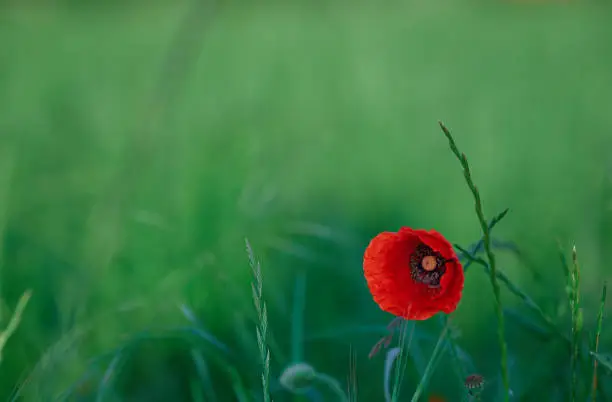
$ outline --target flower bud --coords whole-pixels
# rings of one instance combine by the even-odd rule
[[[288,390],[297,394],[306,392],[313,384],[316,381],[317,373],[313,367],[305,363],[294,363],[285,368],[279,379],[281,385]]]

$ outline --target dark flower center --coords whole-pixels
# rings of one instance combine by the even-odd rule
[[[441,254],[432,250],[431,248],[424,244],[419,244],[411,255],[410,260],[411,277],[415,281],[426,285],[430,288],[440,288],[440,281],[446,270],[445,264],[447,261]]]

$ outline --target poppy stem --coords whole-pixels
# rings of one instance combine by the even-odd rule
[[[500,286],[497,279],[497,275],[496,260],[491,245],[489,226],[483,212],[482,203],[479,191],[472,179],[470,168],[465,154],[460,152],[448,128],[442,122],[438,122],[441,128],[448,140],[451,150],[458,159],[463,169],[465,180],[473,195],[475,203],[475,211],[479,221],[483,234],[483,242],[486,255],[489,262],[490,272],[490,280],[495,298],[495,311],[497,316],[498,340],[500,348],[501,360],[501,374],[505,392],[504,401],[509,402],[509,391],[510,391],[507,360],[507,345],[505,339],[504,319],[501,298]]]
[[[448,333],[450,326],[451,321],[449,317],[446,322],[440,334],[437,342],[432,353],[432,355],[426,367],[422,377],[411,399],[411,402],[418,402],[422,393],[423,393],[426,387],[429,380],[432,375],[440,355],[443,351],[446,344],[444,341]]]

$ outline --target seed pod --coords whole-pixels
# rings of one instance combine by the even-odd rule
[[[478,374],[473,374],[468,376],[465,380],[464,384],[466,388],[470,394],[475,391],[478,391],[482,389],[484,385],[485,381],[483,376]]]

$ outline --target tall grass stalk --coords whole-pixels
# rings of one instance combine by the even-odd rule
[[[571,290],[570,305],[572,317],[571,355],[571,401],[575,402],[576,400],[578,384],[578,364],[580,343],[582,328],[582,315],[580,307],[580,270],[577,257],[576,247],[572,247],[572,265],[570,274],[571,286]]]
[[[267,309],[263,296],[263,281],[260,262],[256,260],[253,250],[247,238],[245,239],[246,249],[253,275],[252,290],[254,304],[258,317],[258,325],[256,328],[258,347],[263,368],[261,377],[262,381],[263,402],[270,402],[271,400],[269,389],[270,363],[270,352],[267,345],[268,324]]]
[[[500,349],[501,358],[500,360],[502,380],[504,388],[504,400],[508,402],[510,390],[509,382],[508,369],[507,345],[505,339],[505,334],[503,310],[501,300],[501,295],[500,286],[497,280],[497,272],[495,256],[492,250],[489,226],[483,212],[482,204],[479,191],[472,179],[470,168],[465,154],[460,152],[448,128],[442,122],[438,122],[441,128],[448,140],[451,150],[458,159],[464,171],[465,180],[473,195],[475,203],[475,211],[482,229],[484,248],[489,262],[490,274],[489,276],[495,299],[495,310],[497,317],[498,340]]]
[[[26,290],[22,295],[19,300],[16,307],[14,312],[6,328],[0,332],[0,364],[2,361],[2,352],[8,340],[14,333],[17,329],[21,321],[23,313],[30,299],[32,294],[32,290]]]
[[[601,299],[599,311],[597,321],[597,328],[595,338],[594,352],[598,353],[599,344],[602,327],[604,311],[606,299],[607,291],[607,284],[608,283],[604,282]],[[598,362],[596,358],[593,358],[594,361],[593,366],[593,374],[592,385],[591,402],[596,402],[598,382],[597,372]]]

